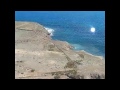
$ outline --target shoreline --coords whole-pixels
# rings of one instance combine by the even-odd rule
[[[76,47],[67,41],[63,40],[55,39],[55,40],[60,41],[66,42],[72,47],[73,47],[72,51],[73,50],[76,52],[80,52],[81,51],[87,53],[88,55],[95,56],[96,57],[105,59],[105,56],[101,55],[96,55],[86,51],[83,49],[84,50],[79,50],[73,49]],[[49,32],[47,33],[49,33],[52,40],[54,40],[52,37],[53,37],[54,29],[47,27],[46,27],[38,22],[26,21],[14,21],[17,22],[26,22],[35,23],[40,25],[47,31]],[[51,30],[48,30],[49,28]]]
[[[89,52],[83,49],[82,50],[78,50],[72,49],[76,52],[81,52],[79,51],[84,52],[92,56],[103,58],[105,59],[106,58],[102,55],[96,55]],[[70,43],[70,45],[71,45],[71,44]],[[73,47],[74,47],[74,46],[73,45]]]
[[[70,44],[71,46],[72,48],[73,46],[73,50],[76,51],[82,51],[78,49],[74,49],[76,48],[77,48],[77,47],[65,40],[53,39],[52,37],[54,37],[54,29],[47,27],[43,26],[50,34],[50,35],[52,39],[53,40],[63,41],[64,43],[64,41]],[[105,54],[99,55],[89,52],[83,49],[82,50],[88,53],[93,56],[102,57],[105,59]],[[80,45],[79,43],[78,45]],[[40,24],[40,23],[39,22],[39,24]]]
[[[105,60],[105,56],[103,55],[96,55],[89,52],[85,50],[84,49],[80,50],[75,49],[76,47],[67,41],[63,40],[56,39],[55,40],[60,41],[67,42],[72,48],[73,46],[72,50],[74,50],[76,52],[83,51],[88,54],[92,56],[101,57],[99,58],[104,58]],[[52,39],[53,35],[52,37],[51,35],[52,40],[54,40],[53,37]]]
[[[83,52],[91,56],[98,57],[96,58],[104,59],[105,61],[105,57],[103,56],[94,55],[84,50],[80,50],[75,52]]]
[[[73,49],[76,47],[74,46],[70,43],[64,40],[62,41],[65,42],[69,44],[72,48],[71,49],[76,52],[83,52],[87,54],[98,58],[106,60],[105,59],[105,57],[101,55],[96,55],[91,53],[84,50],[79,50]],[[58,40],[56,41],[61,41],[63,40],[55,39],[55,41]],[[54,40],[52,37],[51,35],[52,40]]]
[[[57,74],[59,74],[59,79],[73,79],[71,78],[78,79],[105,79],[105,60],[101,60],[104,59],[100,56],[93,55],[83,50],[76,51],[74,50],[72,45],[66,41],[55,40],[53,39],[52,38],[48,32],[44,27],[44,26],[38,23],[34,22],[26,22],[20,21],[22,22],[15,22],[15,78],[19,78],[19,77],[23,78],[25,77],[26,79],[30,77],[26,77],[24,76],[29,76],[32,78],[34,78],[34,76],[37,76],[38,80],[39,78],[43,79],[46,78],[51,79],[55,79]],[[49,71],[50,73],[48,74],[47,72]]]

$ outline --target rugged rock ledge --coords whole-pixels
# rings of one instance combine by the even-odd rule
[[[105,79],[105,61],[103,57],[99,56],[95,56],[88,53],[84,51],[76,51],[72,50],[72,46],[68,43],[64,41],[52,40],[49,33],[48,32],[43,26],[37,23],[33,22],[25,22],[15,21],[15,78],[18,79],[62,79]]]

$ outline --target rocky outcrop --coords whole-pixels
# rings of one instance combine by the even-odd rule
[[[15,78],[18,79],[31,79],[29,78],[36,79],[105,79],[105,61],[103,57],[99,56],[95,56],[88,53],[84,51],[74,51],[73,48],[68,42],[64,41],[53,40],[47,30],[41,25],[37,23],[31,22],[25,22],[15,21]]]

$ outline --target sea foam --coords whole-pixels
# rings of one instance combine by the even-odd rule
[[[50,34],[50,36],[53,36],[54,30],[54,29],[46,27],[45,28]]]

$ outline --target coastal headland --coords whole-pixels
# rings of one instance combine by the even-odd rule
[[[50,34],[43,26],[38,23],[34,22],[20,21],[15,21],[15,79],[105,79],[105,61],[104,57],[100,56],[96,56],[89,53],[83,50],[79,51],[77,51],[73,50],[73,48],[69,43],[65,41],[53,40],[50,35]]]

